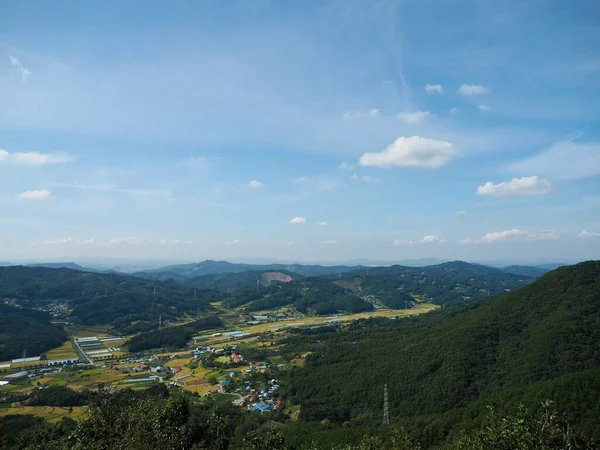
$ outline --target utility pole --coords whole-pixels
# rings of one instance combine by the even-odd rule
[[[389,425],[389,407],[388,390],[388,386],[386,383],[384,386],[384,402],[383,421],[383,425]]]

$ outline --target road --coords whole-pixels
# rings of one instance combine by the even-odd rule
[[[75,338],[72,338],[73,345],[74,345],[82,361],[86,362],[91,365],[95,365],[95,364],[91,358],[82,350],[77,341]]]

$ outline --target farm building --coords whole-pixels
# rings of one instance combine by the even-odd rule
[[[22,371],[9,375],[5,376],[4,379],[5,381],[12,382],[24,379],[28,377],[29,373],[28,371]]]

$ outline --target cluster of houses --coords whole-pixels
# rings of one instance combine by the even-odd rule
[[[233,401],[233,404],[240,407],[245,407],[249,410],[263,413],[270,412],[282,406],[282,401],[276,398],[276,393],[279,387],[277,380],[273,379],[269,382],[269,386],[264,389],[256,389],[252,386],[250,381],[244,381],[244,387],[235,390],[240,396],[239,398]]]

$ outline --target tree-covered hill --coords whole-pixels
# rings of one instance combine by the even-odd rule
[[[11,266],[13,267],[0,267],[0,299],[28,307],[43,307],[52,301],[66,302],[72,310],[71,319],[86,324],[111,324],[124,333],[144,329],[144,325],[155,325],[160,315],[166,320],[177,318],[187,314],[196,314],[210,309],[209,301],[221,298],[214,291],[198,290],[182,286],[172,281],[162,282],[123,275],[94,273],[62,268],[56,269],[37,267]]]
[[[456,261],[432,266],[420,267],[393,266],[387,267],[377,267],[341,274],[341,278],[337,284],[353,288],[364,294],[381,297],[382,303],[404,302],[409,300],[407,295],[416,296],[440,305],[449,305],[467,303],[492,295],[498,294],[524,286],[532,282],[533,278],[521,275],[510,274],[491,267]]]
[[[286,282],[303,277],[294,272],[284,271],[248,270],[250,271],[209,274],[190,277],[171,272],[152,273],[142,272],[134,274],[143,278],[155,279],[163,281],[173,280],[185,286],[203,289],[213,289],[225,292],[230,292],[242,286],[257,286],[257,280],[259,285],[264,286],[279,282]]]
[[[512,265],[510,266],[502,267],[501,270],[508,273],[530,277],[537,278],[549,272],[552,269],[533,266]]]
[[[370,320],[356,322],[340,333],[331,333],[321,336],[302,336],[291,341],[292,345],[311,344],[315,339],[327,341],[325,346],[307,359],[305,367],[292,370],[283,382],[288,399],[299,404],[301,418],[308,421],[330,420],[336,422],[378,423],[382,418],[383,386],[388,385],[391,417],[418,426],[432,440],[438,439],[457,427],[478,417],[487,401],[498,401],[501,405],[525,398],[538,402],[548,397],[569,406],[577,423],[589,434],[600,437],[600,386],[600,261],[592,261],[555,270],[526,287],[489,300],[409,319],[395,320]]]
[[[20,358],[25,351],[29,355],[37,356],[48,350],[61,345],[68,338],[63,329],[49,322],[50,317],[46,312],[14,307],[0,303],[0,361]]]
[[[342,311],[354,313],[373,310],[372,304],[359,297],[357,293],[336,285],[330,280],[319,278],[306,278],[300,280],[257,288],[253,286],[242,287],[234,291],[226,302],[226,306],[233,307],[245,305],[248,312],[273,309],[288,305],[293,305],[301,312],[305,313],[312,311],[320,315],[332,314]]]

